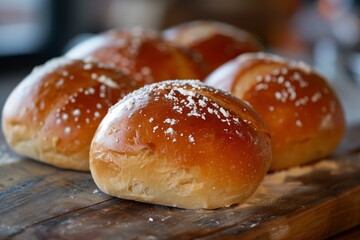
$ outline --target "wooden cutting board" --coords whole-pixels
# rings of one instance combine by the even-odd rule
[[[81,172],[62,170],[16,156],[9,151],[4,143],[0,143],[0,239],[160,239],[307,239],[323,239],[360,225],[360,153],[354,153],[320,161],[314,164],[285,171],[268,174],[258,191],[243,205],[217,210],[187,210],[140,203],[113,198],[101,193],[92,180],[90,174]],[[350,239],[360,238],[358,229],[346,235]]]

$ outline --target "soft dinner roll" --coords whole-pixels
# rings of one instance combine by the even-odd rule
[[[142,85],[170,79],[178,79],[197,78],[203,80],[209,72],[209,68],[203,62],[201,57],[195,57],[197,56],[192,50],[178,47],[161,39],[156,33],[139,29],[133,29],[131,30],[112,30],[92,38],[76,46],[66,54],[67,57],[75,59],[85,59],[105,63],[121,70],[141,83]]]
[[[106,193],[122,198],[151,203],[186,208],[218,208],[245,201],[257,188],[267,172],[271,159],[271,149],[270,138],[260,119],[248,105],[226,93],[207,86],[197,81],[168,81],[147,86],[130,94],[112,108],[100,124],[92,142],[90,150],[90,168],[93,178],[100,189]]]
[[[98,64],[76,60],[60,59],[55,59],[36,69],[18,85],[6,101],[2,115],[2,126],[5,137],[10,146],[17,152],[25,156],[59,167],[80,170],[89,170],[89,149],[92,138],[100,122],[107,112],[109,107],[113,105],[126,94],[139,87],[137,82],[127,77],[119,71],[104,67]]]
[[[164,38],[178,44],[192,49],[201,54],[208,65],[214,70],[221,65],[243,53],[261,51],[262,48],[258,41],[249,33],[234,26],[216,21],[206,21],[195,21],[181,24],[168,29],[163,32]]]
[[[324,78],[307,65],[301,62],[290,61],[273,55],[261,53],[251,53],[243,55],[219,68],[207,78],[206,83],[213,86],[228,90],[234,95],[250,103],[256,111],[265,121],[271,134],[272,142],[273,157],[270,169],[274,170],[286,168],[310,162],[328,155],[337,147],[343,135],[345,126],[343,110],[337,97]]]

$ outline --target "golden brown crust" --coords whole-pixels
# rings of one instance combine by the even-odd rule
[[[324,78],[304,63],[291,61],[269,54],[245,54],[220,68],[207,78],[206,83],[213,86],[229,90],[236,96],[250,103],[265,121],[272,137],[273,160],[270,169],[275,170],[306,163],[328,155],[337,147],[343,135],[345,126],[343,110],[337,97]]]
[[[194,78],[203,80],[209,72],[207,65],[189,49],[181,48],[173,45],[161,39],[156,33],[137,29],[133,29],[128,31],[116,30],[109,31],[95,37],[76,46],[67,53],[65,56],[76,59],[85,59],[104,63],[116,68],[120,69],[143,85],[170,79],[190,79]]]
[[[218,67],[241,54],[249,52],[257,52],[263,49],[255,37],[249,33],[229,24],[213,21],[193,21],[176,26],[165,30],[163,33],[164,38],[168,40],[189,48],[201,54],[201,55],[213,71]]]
[[[107,109],[129,92],[139,87],[137,82],[118,71],[100,65],[96,63],[84,62],[79,60],[59,59],[54,59],[42,66],[35,69],[28,77],[23,80],[11,94],[5,104],[2,116],[2,126],[5,137],[11,147],[20,154],[60,167],[81,170],[89,170],[88,153],[91,140],[101,119],[107,113]]]
[[[249,106],[228,94],[201,84],[197,81],[168,81],[144,87],[130,94],[111,109],[100,125],[94,137],[90,151],[90,168],[94,179],[100,189],[109,194],[127,199],[186,208],[218,208],[241,202],[248,198],[256,189],[267,172],[271,159],[270,138],[266,131],[262,122]]]

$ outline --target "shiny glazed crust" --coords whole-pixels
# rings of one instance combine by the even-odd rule
[[[160,38],[156,33],[139,29],[133,29],[131,30],[115,30],[109,31],[94,37],[76,46],[66,54],[67,57],[75,59],[85,59],[104,63],[121,70],[139,82],[143,85],[170,79],[185,79],[194,78],[203,80],[209,74],[209,69],[199,56],[189,49],[178,47]]]
[[[175,43],[189,48],[199,53],[207,64],[214,70],[218,67],[241,54],[251,52],[257,52],[263,49],[261,45],[256,38],[249,33],[234,26],[216,21],[194,21],[192,22],[184,23],[177,26],[166,29],[163,33],[164,38]]]
[[[337,147],[344,133],[345,125],[343,110],[337,97],[329,85],[323,77],[307,65],[301,62],[290,61],[273,55],[261,53],[243,55],[219,68],[206,79],[207,84],[230,91],[233,95],[250,103],[259,115],[263,118],[269,129],[272,139],[273,160],[269,169],[273,170],[282,169],[310,162],[329,155]]]
[[[7,100],[3,109],[2,118],[2,127],[4,135],[9,145],[19,154],[59,167],[80,170],[89,170],[89,149],[92,138],[100,122],[107,112],[109,107],[113,105],[127,93],[139,87],[138,83],[120,72],[94,63],[59,58],[52,60],[37,68],[16,87]]]
[[[270,138],[261,120],[248,105],[226,93],[207,86],[197,81],[168,81],[147,86],[130,94],[113,107],[102,121],[93,139],[90,150],[90,168],[93,178],[100,189],[106,193],[122,198],[151,203],[186,208],[220,208],[245,201],[257,188],[267,172],[271,159],[271,151]]]

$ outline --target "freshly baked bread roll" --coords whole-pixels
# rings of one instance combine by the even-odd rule
[[[290,61],[273,55],[261,53],[251,53],[242,55],[236,59],[224,65],[212,73],[206,80],[207,84],[230,91],[233,95],[250,103],[258,114],[265,120],[272,138],[272,145],[273,157],[270,170],[282,169],[310,162],[328,155],[337,147],[343,135],[345,126],[343,110],[337,97],[325,79],[315,71],[307,65],[301,62]]]
[[[202,61],[201,57],[196,57],[196,55],[192,50],[178,47],[161,39],[156,33],[139,29],[126,30],[113,30],[94,37],[76,46],[66,54],[67,57],[75,59],[85,59],[108,64],[113,67],[120,69],[143,85],[170,79],[184,79],[193,78],[204,79],[209,72],[208,66]]]
[[[93,178],[100,189],[108,194],[122,198],[151,203],[192,209],[199,208],[218,208],[242,202],[248,198],[257,188],[267,172],[271,159],[271,149],[270,138],[261,120],[248,105],[226,93],[207,86],[197,81],[167,81],[146,86],[130,94],[112,107],[101,123],[93,139],[90,150],[90,168]]]
[[[262,50],[260,43],[251,34],[232,25],[214,21],[194,21],[192,22],[184,23],[180,25],[167,29],[163,32],[163,37],[168,40],[189,48],[192,49],[201,54],[205,61],[211,68],[213,70],[232,59],[243,53],[250,52],[257,52]]]
[[[18,85],[8,98],[3,109],[2,118],[2,127],[5,138],[11,147],[20,154],[58,167],[80,170],[89,170],[89,149],[92,138],[100,122],[107,112],[109,107],[113,105],[126,94],[135,89],[139,88],[138,83],[120,72],[94,63],[65,59],[55,59],[36,69]]]

